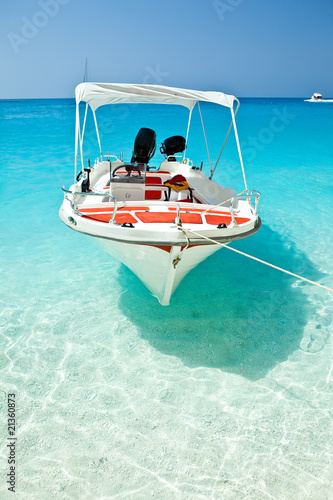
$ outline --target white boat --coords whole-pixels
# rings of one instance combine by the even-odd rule
[[[305,102],[333,102],[333,99],[323,99],[322,94],[317,92],[312,95],[311,99],[306,99]]]
[[[59,212],[61,220],[73,230],[94,237],[106,251],[133,271],[159,301],[163,305],[168,305],[172,293],[188,272],[227,243],[250,236],[259,230],[261,223],[257,210],[260,193],[248,190],[237,131],[235,117],[240,104],[236,97],[219,92],[194,91],[157,85],[131,84],[81,83],[76,87],[75,180],[68,190],[63,187],[64,199]],[[103,105],[110,105],[118,103],[136,104],[149,103],[179,105],[187,107],[189,111],[186,137],[178,136],[162,137],[161,151],[165,157],[154,169],[151,162],[156,146],[156,132],[147,128],[140,129],[135,139],[132,157],[125,162],[121,155],[103,154],[95,110]],[[231,113],[231,121],[216,164],[212,166],[199,102],[208,102],[227,108]],[[239,195],[232,188],[219,185],[212,178],[231,129],[233,127],[244,183],[244,190]],[[201,167],[195,166],[185,153],[193,108],[198,105],[210,164],[210,175],[206,176]],[[100,153],[93,166],[84,167],[83,144],[88,107],[92,110]],[[80,104],[83,100],[86,104],[83,126],[80,121]],[[81,171],[77,176],[78,162],[81,166]]]
[[[322,94],[320,93],[314,93],[312,97],[311,96],[311,100],[320,101],[323,99],[322,96]]]

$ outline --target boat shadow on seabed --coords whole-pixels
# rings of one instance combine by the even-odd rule
[[[279,363],[285,361],[295,350],[299,349],[304,333],[304,329],[309,319],[316,322],[317,332],[321,329],[320,317],[302,289],[306,285],[289,276],[225,249],[221,249],[186,276],[172,296],[170,306],[163,307],[125,266],[119,268],[119,282],[123,283],[125,292],[121,294],[119,306],[130,321],[137,326],[142,338],[148,341],[151,346],[163,354],[178,357],[188,367],[209,367],[241,375],[251,380],[262,378]],[[243,242],[234,243],[233,247],[316,281],[322,276],[306,256],[282,239],[278,233],[263,225],[260,232]]]

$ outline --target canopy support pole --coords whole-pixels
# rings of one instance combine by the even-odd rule
[[[190,110],[188,122],[186,136],[186,145],[187,147],[187,142],[188,138],[190,125],[191,121],[192,112],[193,108],[190,109]],[[185,159],[185,153],[186,149],[185,147],[183,158],[184,161]]]
[[[76,112],[75,131],[75,161],[74,178],[74,182],[76,182],[77,172],[78,151],[78,145],[79,125],[79,105],[77,102],[76,107]]]
[[[102,152],[100,138],[98,129],[96,116],[95,111],[94,109],[93,112],[93,113],[95,125],[97,136],[100,152],[101,157],[102,156]]]
[[[227,140],[231,130],[233,124],[233,120],[231,120],[230,125],[228,130],[223,144],[221,150],[217,159],[211,175],[209,178],[212,179],[214,173],[218,164],[223,151]],[[235,116],[237,115],[238,109],[240,105],[239,101],[237,100],[238,103],[235,112]]]
[[[88,107],[88,103],[86,103],[86,105],[84,119],[82,133],[82,143],[83,141],[84,135],[86,123],[87,113]]]
[[[212,176],[212,167],[210,155],[208,145],[206,134],[205,130],[200,106],[199,101],[198,102],[198,106],[201,122],[203,130],[206,146],[209,162],[211,173]]]
[[[78,118],[78,135],[80,146],[81,165],[81,169],[82,173],[84,170],[84,166],[83,151],[83,140],[81,136],[80,122],[80,118],[79,120]],[[78,117],[79,118],[79,114]]]
[[[242,156],[241,153],[239,141],[236,124],[234,110],[233,112],[233,108],[229,108],[231,109],[232,120],[234,128],[235,135],[237,146],[238,152],[242,170],[243,177],[244,181],[245,189],[248,190],[247,185],[245,173]]]

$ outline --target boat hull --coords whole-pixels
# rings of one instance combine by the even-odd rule
[[[159,301],[161,305],[169,305],[171,295],[185,276],[194,268],[204,260],[222,247],[216,244],[194,245],[189,247],[140,244],[130,244],[102,238],[97,238],[98,245],[113,257],[128,267],[141,281]]]

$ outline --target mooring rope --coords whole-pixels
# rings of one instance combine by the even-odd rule
[[[183,232],[187,231],[195,235],[219,245],[222,247],[226,248],[251,259],[266,265],[280,271],[297,278],[301,280],[329,291],[333,293],[333,289],[330,288],[308,279],[279,267],[258,258],[245,253],[241,251],[212,239],[188,229],[185,229],[182,227]]]

